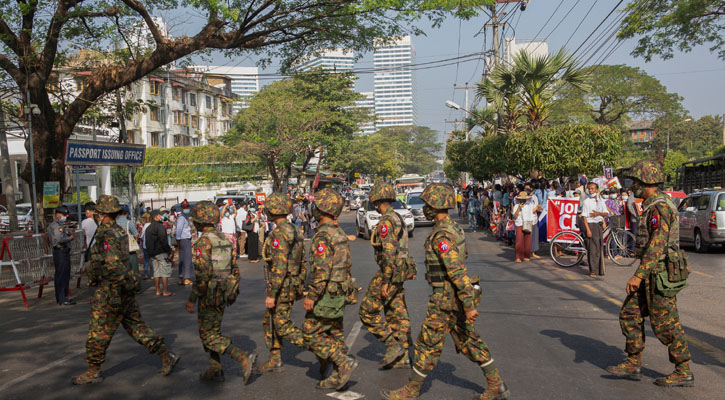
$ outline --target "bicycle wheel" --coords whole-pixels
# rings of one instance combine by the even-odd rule
[[[631,232],[623,229],[617,229],[609,235],[606,243],[607,253],[609,257],[616,265],[623,266],[629,266],[635,263],[637,259],[634,253],[632,244],[636,238]]]
[[[550,242],[550,254],[554,262],[558,265],[566,268],[574,266],[580,263],[587,252],[582,237],[577,233],[573,231],[562,231],[555,235]]]

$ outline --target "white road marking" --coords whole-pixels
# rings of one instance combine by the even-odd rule
[[[358,336],[362,327],[362,322],[360,321],[356,321],[353,327],[351,332],[348,336],[346,340],[346,346],[348,350],[349,351],[352,347]]]
[[[60,359],[35,370],[12,380],[0,386],[0,393],[4,392],[7,389],[36,375],[40,374],[49,370],[71,359],[83,354],[87,351],[84,349],[81,351],[76,352],[68,355]]]
[[[344,392],[336,392],[328,393],[327,396],[337,399],[342,400],[355,400],[365,398],[365,395],[358,393],[350,391],[346,391]]]

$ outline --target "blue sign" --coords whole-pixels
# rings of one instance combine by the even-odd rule
[[[144,166],[146,145],[133,144],[121,144],[89,141],[73,140],[67,140],[65,151],[65,165],[84,165],[104,166],[106,165],[139,167]]]

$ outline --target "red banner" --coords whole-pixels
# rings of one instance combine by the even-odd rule
[[[563,230],[568,230],[579,231],[576,225],[576,220],[579,203],[579,199],[555,198],[548,198],[547,203],[547,240],[551,240],[555,235]]]

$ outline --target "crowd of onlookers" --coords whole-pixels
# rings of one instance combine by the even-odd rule
[[[577,225],[585,240],[588,251],[587,263],[590,267],[590,276],[602,275],[602,231],[607,224],[625,225],[625,215],[630,215],[629,228],[636,235],[638,214],[632,193],[626,189],[608,188],[600,191],[599,185],[582,177],[562,182],[558,180],[534,179],[526,182],[484,185],[472,184],[463,189],[457,188],[456,196],[458,217],[467,222],[470,231],[488,231],[494,238],[515,247],[515,262],[523,262],[539,258],[540,242],[546,238],[545,225],[540,223],[548,198],[559,197],[579,200]]]

